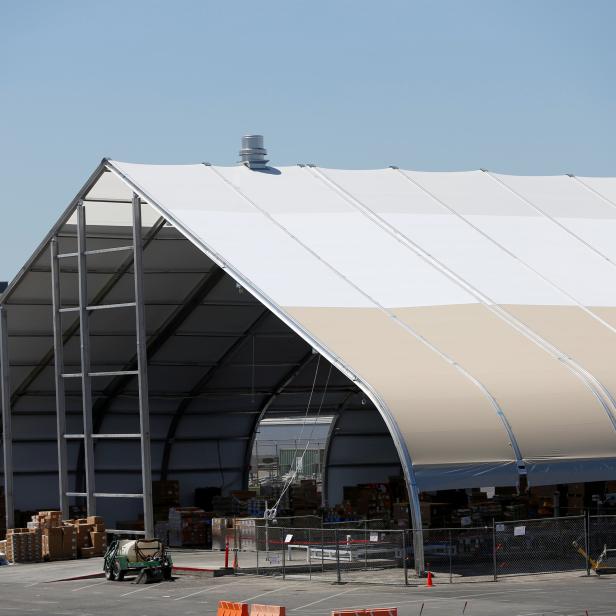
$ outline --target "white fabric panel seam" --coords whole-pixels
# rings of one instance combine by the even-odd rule
[[[570,174],[567,176],[576,181],[581,185],[588,191],[595,195],[604,202],[616,210],[616,204],[607,197],[600,192],[594,188],[590,186],[578,177],[572,174]]]
[[[499,305],[490,300],[491,304],[485,304],[489,308],[494,309],[506,322],[533,341],[541,348],[552,354],[570,369],[589,389],[593,393],[604,409],[616,432],[616,417],[614,413],[616,409],[616,401],[610,390],[606,387],[591,373],[576,362],[570,357],[548,341],[544,339],[532,329]],[[449,210],[452,209],[430,191],[406,174],[402,173],[410,182],[439,204]],[[594,389],[593,382],[599,390]],[[601,394],[605,395],[605,401]],[[612,330],[611,326],[607,327]]]
[[[575,297],[545,276],[524,260],[519,257],[505,246],[495,239],[472,222],[465,216],[436,196],[414,179],[408,176],[404,170],[396,168],[393,170],[400,174],[408,181],[431,198],[442,207],[462,221],[479,234],[504,252],[542,280],[547,284],[570,300],[578,307],[592,318],[616,334],[616,328],[606,321],[583,304]]]
[[[553,216],[549,214],[511,187],[505,181],[485,169],[483,173],[499,184],[520,200],[559,227],[586,247],[602,258],[609,262],[612,266],[616,267],[616,264],[606,255],[594,246],[578,235],[566,226],[561,223]]]
[[[397,325],[422,343],[453,367],[478,388],[493,406],[502,419],[504,415],[495,398],[481,382],[456,361],[403,321],[385,307],[324,259],[272,216],[269,212],[263,209],[228,180],[213,167],[209,167],[221,180],[253,207],[259,211],[275,225],[286,233],[308,252],[322,263],[339,277],[350,285],[390,318]]]
[[[395,315],[387,311],[389,315],[406,328],[413,331],[415,336],[421,340],[432,350],[436,352],[453,366],[476,386],[477,386],[492,405],[504,428],[514,453],[519,474],[525,474],[525,462],[517,439],[506,415],[496,398],[480,380],[474,376],[459,363],[424,337]],[[324,171],[315,166],[305,166],[315,178],[320,180],[329,188],[339,193],[349,204],[374,223],[375,221],[363,211],[363,207],[373,212],[353,196],[328,177]],[[421,254],[414,253],[430,265],[433,264]],[[377,222],[378,226],[391,235],[392,233]],[[360,207],[356,206],[349,198],[358,203]],[[473,289],[469,284],[470,293]],[[407,248],[406,243],[400,243]],[[373,214],[378,217],[377,213]],[[379,305],[375,300],[375,304]]]
[[[616,432],[616,403],[609,390],[584,368],[538,334],[468,282],[426,251],[418,244],[385,220],[378,214],[332,180],[321,170],[312,166],[304,168],[310,170],[314,177],[338,192],[339,196],[369,219],[426,262],[476,297],[479,302],[528,339],[563,363],[569,370],[573,374],[579,378],[593,394],[603,408]],[[442,201],[414,180],[405,175],[410,181],[426,194],[441,205]],[[601,393],[606,396],[607,400],[603,399]],[[595,384],[600,390],[595,389]]]

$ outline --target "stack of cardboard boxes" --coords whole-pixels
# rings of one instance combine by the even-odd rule
[[[4,552],[8,560],[15,563],[39,562],[43,559],[42,552],[42,546],[41,531],[37,529],[19,528],[7,530]]]
[[[63,521],[61,511],[41,511],[31,517],[26,528],[8,529],[7,534],[7,539],[4,545],[0,545],[0,551],[4,552],[9,560],[13,562],[38,562],[42,560],[61,560],[102,556],[106,550],[106,535],[104,522],[102,518],[95,516],[74,520]]]
[[[76,534],[76,544],[78,557],[83,558],[89,558],[104,555],[107,547],[104,521],[101,517],[95,516],[89,516],[86,518],[74,520],[74,526]]]
[[[42,558],[45,560],[59,560],[76,558],[76,548],[74,527],[69,524],[65,524],[62,520],[62,515],[60,511],[41,511],[37,514],[33,515],[27,525],[29,530],[39,532],[41,537]]]

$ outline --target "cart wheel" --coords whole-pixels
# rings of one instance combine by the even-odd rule
[[[117,581],[121,581],[123,580],[125,575],[125,571],[121,569],[119,563],[115,561],[112,568],[112,573],[114,577]]]
[[[115,579],[115,574],[112,568],[110,567],[105,570],[105,575],[106,579],[110,581],[114,581]]]

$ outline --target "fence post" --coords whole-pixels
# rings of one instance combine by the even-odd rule
[[[402,530],[402,558],[403,564],[404,580],[404,584],[408,587],[408,578],[407,555],[407,551],[406,530]]]
[[[281,530],[282,556],[282,579],[285,580],[285,576],[286,554],[285,531],[284,527],[281,527],[280,532]]]
[[[335,526],[334,531],[336,561],[337,583],[340,584],[341,582],[340,559],[339,548],[338,530]]]
[[[492,540],[493,548],[493,571],[494,581],[497,582],[497,555],[496,532],[496,527],[494,517],[493,519],[492,530],[492,534],[493,542]]]
[[[255,539],[256,559],[256,574],[259,575],[259,540],[260,542],[259,531],[260,527],[256,527]]]
[[[325,570],[324,567],[324,534],[325,530],[322,526],[321,529],[321,571],[323,574]]]
[[[368,558],[367,554],[368,538],[367,524],[366,522],[366,527],[364,535],[364,563],[365,569],[367,572],[368,568]]]
[[[312,577],[312,573],[311,554],[312,547],[311,536],[311,531],[309,527],[308,532],[308,542],[307,549],[308,553],[309,573],[309,578],[311,581]]]
[[[584,511],[584,537],[586,556],[586,572],[587,576],[590,576],[590,515],[589,511]]]
[[[449,577],[450,585],[452,582],[452,555],[453,551],[452,538],[452,532],[450,528],[448,531],[448,545],[449,567]]]

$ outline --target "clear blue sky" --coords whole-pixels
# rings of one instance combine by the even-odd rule
[[[616,1],[517,0],[513,1],[262,0],[258,1],[122,0],[0,0],[0,199],[2,218],[0,245],[0,279],[11,279],[103,156],[129,161],[171,163],[209,161],[221,164],[235,163],[241,133],[263,132],[274,165],[307,162],[347,168],[397,165],[415,169],[454,170],[484,167],[503,172],[537,174],[572,172],[582,175],[616,175]]]

